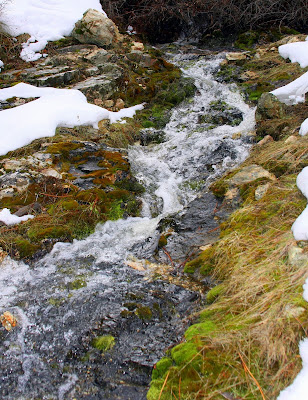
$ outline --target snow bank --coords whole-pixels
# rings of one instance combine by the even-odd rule
[[[0,89],[0,100],[4,100],[13,96],[26,98],[33,97],[40,97],[40,98],[21,106],[6,110],[0,112],[0,155],[4,155],[8,152],[31,143],[33,140],[44,137],[53,136],[57,127],[71,127],[83,125],[90,125],[98,129],[98,122],[103,119],[109,119],[112,123],[126,117],[132,118],[136,111],[143,109],[143,105],[138,105],[124,109],[118,112],[111,112],[103,108],[87,103],[86,97],[78,90],[43,87],[39,88],[25,83],[21,83],[12,87],[4,89]]]
[[[28,221],[26,220],[31,219],[35,217],[32,215],[27,215],[20,217],[11,214],[10,210],[6,208],[4,208],[0,213],[0,221],[4,222],[7,225],[13,225],[18,224],[23,221]]]
[[[296,220],[291,227],[295,240],[308,240],[308,205],[305,209]],[[308,167],[305,167],[300,173],[297,178],[297,185],[298,187],[306,198],[308,199]]]
[[[300,135],[303,136],[307,134],[308,132],[308,117],[301,125],[299,132]]]
[[[304,68],[308,66],[308,37],[307,37],[305,42],[298,42],[286,44],[279,47],[279,51],[280,55],[284,58],[289,58],[294,64],[294,62],[298,62],[302,68]]]
[[[0,73],[1,71],[1,70],[4,65],[5,64],[1,61],[3,60],[0,60]]]
[[[297,376],[292,384],[287,388],[281,392],[277,399],[278,400],[306,400],[308,396],[308,338],[300,342],[299,349],[300,353],[303,363],[303,368]]]
[[[0,22],[6,24],[8,32],[13,36],[17,36],[24,33],[28,33],[31,37],[27,42],[23,44],[23,49],[20,57],[26,61],[35,61],[43,56],[38,52],[44,48],[48,41],[54,41],[70,34],[74,27],[75,22],[82,18],[83,13],[90,8],[95,9],[105,14],[98,0],[11,0],[7,2],[4,0],[0,0],[0,5],[3,4],[3,8],[0,18]]]
[[[299,349],[303,364],[303,368],[297,376],[292,384],[287,388],[281,392],[277,400],[306,400],[308,397],[308,339],[304,339],[301,343],[300,341]],[[308,278],[304,285],[304,294],[303,296],[306,301],[308,301]],[[308,184],[306,183],[305,191],[308,187]]]
[[[282,102],[288,105],[292,105],[300,103],[305,101],[305,95],[308,91],[308,72],[307,72],[294,81],[290,83],[271,92],[273,94]]]

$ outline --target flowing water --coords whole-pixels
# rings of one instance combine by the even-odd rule
[[[136,145],[129,149],[129,157],[135,175],[147,190],[143,198],[143,213],[141,217],[109,222],[97,226],[95,233],[83,240],[56,244],[51,253],[32,266],[6,259],[0,267],[0,312],[9,311],[17,318],[18,324],[11,332],[0,329],[0,399],[145,399],[151,369],[167,348],[180,341],[188,322],[187,317],[196,308],[202,297],[199,293],[168,282],[158,275],[154,276],[147,261],[156,253],[161,222],[171,217],[192,221],[203,213],[192,205],[199,198],[199,208],[206,212],[208,205],[200,194],[205,193],[209,182],[227,169],[243,161],[249,152],[248,135],[254,126],[254,110],[247,105],[234,87],[217,82],[213,76],[223,58],[222,54],[210,57],[199,56],[192,48],[191,52],[169,56],[183,69],[185,76],[194,78],[197,89],[196,95],[176,108],[163,132],[164,142],[147,146]],[[92,346],[94,337],[111,334],[115,339],[115,347],[104,354]],[[226,109],[222,119],[231,122],[219,126],[209,120],[212,114],[217,120],[217,107]],[[179,233],[173,232],[169,246],[178,242]],[[240,117],[236,125],[228,118],[228,113]],[[182,246],[179,255],[183,256],[186,248]]]

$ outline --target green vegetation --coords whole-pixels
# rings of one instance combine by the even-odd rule
[[[105,335],[107,336],[100,336],[94,339],[93,338],[92,345],[93,347],[99,350],[104,353],[110,350],[115,346],[116,342],[114,337],[110,335]]]

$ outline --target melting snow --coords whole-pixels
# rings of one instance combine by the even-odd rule
[[[105,14],[98,0],[11,0],[7,3],[6,0],[0,0],[0,6],[3,5],[0,21],[6,25],[6,29],[11,35],[16,36],[27,32],[31,36],[27,42],[23,44],[23,49],[21,53],[21,58],[26,61],[35,61],[43,56],[38,52],[45,48],[48,41],[53,41],[58,40],[70,34],[73,29],[76,22],[81,19],[84,12],[91,8],[99,11]]]
[[[0,124],[1,128],[0,137],[0,155],[4,155],[8,152],[31,143],[33,140],[44,137],[53,136],[57,127],[71,127],[83,125],[91,125],[95,128],[98,128],[98,122],[103,119],[109,119],[111,123],[126,117],[132,118],[136,111],[142,109],[144,105],[137,105],[129,108],[123,109],[118,112],[112,112],[98,106],[87,103],[87,99],[80,91],[70,89],[42,88],[38,88],[28,84],[21,83],[10,88],[0,89],[0,101],[14,96],[26,98],[33,97],[40,97],[38,99],[18,107],[6,110],[0,112]]]
[[[302,68],[304,68],[308,66],[308,37],[307,37],[305,42],[300,42],[290,43],[283,45],[279,47],[279,51],[280,55],[284,58],[289,58],[294,64],[294,62],[298,62]]]
[[[20,217],[11,214],[10,210],[6,208],[4,208],[0,213],[0,221],[4,222],[7,225],[13,225],[18,224],[23,221],[28,221],[26,220],[31,219],[35,217],[32,215],[27,215]]]

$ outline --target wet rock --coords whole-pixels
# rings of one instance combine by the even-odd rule
[[[98,11],[93,9],[89,9],[83,16],[83,18],[75,24],[75,27],[71,35],[80,42],[83,43],[94,44],[100,47],[105,47],[107,48],[113,46],[118,42],[122,40],[121,36],[116,25],[107,17],[103,14]]]
[[[7,331],[11,331],[17,324],[17,320],[16,319],[10,312],[6,311],[0,317],[0,321],[3,326]]]
[[[151,128],[147,128],[149,129],[143,129],[140,133],[140,142],[142,146],[146,146],[152,143],[157,143],[155,144],[161,143],[165,141],[165,132],[160,130],[155,130]]]
[[[256,113],[256,120],[259,121],[266,119],[283,118],[286,114],[286,105],[280,102],[277,98],[277,97],[270,93],[263,93],[260,98],[258,102]]]

